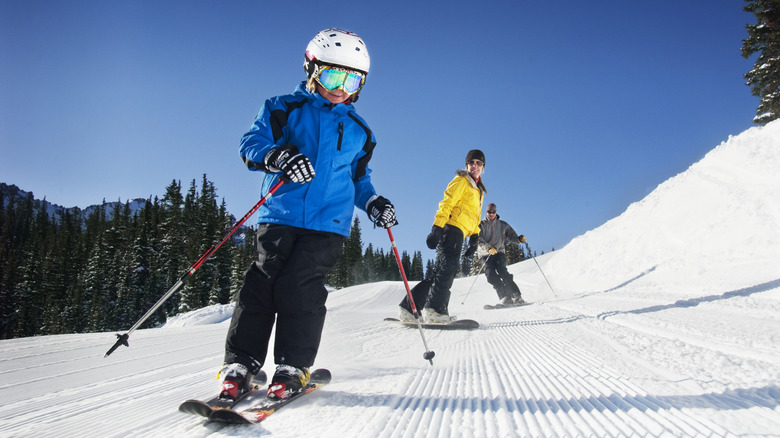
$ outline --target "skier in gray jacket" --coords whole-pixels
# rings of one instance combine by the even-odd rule
[[[487,207],[487,216],[480,224],[480,231],[478,241],[478,256],[482,258],[485,265],[485,270],[488,282],[493,286],[497,293],[502,305],[520,305],[525,303],[521,295],[520,289],[513,280],[513,275],[507,271],[506,264],[505,243],[507,239],[521,243],[527,241],[523,235],[518,236],[514,229],[504,221],[500,220],[495,203],[489,203]]]

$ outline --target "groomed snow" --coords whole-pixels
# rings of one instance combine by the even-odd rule
[[[179,403],[188,398],[207,398],[215,393],[231,306],[214,306],[175,318],[162,328],[136,331],[130,338],[130,345],[102,358],[115,339],[113,333],[49,336],[0,341],[0,437],[107,437],[160,436],[168,437],[305,436],[329,437],[722,436],[780,436],[780,120],[728,139],[687,170],[665,182],[618,217],[577,238],[562,249],[509,267],[530,307],[486,311],[481,306],[497,301],[484,276],[455,280],[450,313],[481,322],[477,331],[425,331],[426,341],[436,354],[433,367],[424,358],[420,332],[381,321],[394,315],[405,290],[401,282],[372,283],[331,292],[329,312],[317,365],[332,370],[333,383],[255,426],[214,425],[176,411]],[[403,228],[393,231],[400,246],[403,242]],[[515,228],[523,229],[519,219],[506,218]],[[553,286],[551,290],[540,272],[539,265]]]

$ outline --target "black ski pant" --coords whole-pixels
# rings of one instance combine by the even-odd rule
[[[493,287],[496,291],[500,300],[507,297],[511,298],[522,297],[519,288],[513,280],[513,275],[509,273],[506,267],[506,256],[504,252],[499,252],[489,256],[485,261],[485,271],[487,280]]]
[[[325,305],[328,295],[325,285],[327,275],[335,265],[342,251],[344,237],[336,234],[274,224],[261,224],[257,232],[258,258],[247,270],[244,283],[237,295],[235,308],[227,336],[225,358],[225,363],[240,363],[246,365],[253,374],[257,374],[265,361],[271,334],[275,323],[274,359],[276,364],[286,364],[300,368],[312,366],[318,351],[326,313]]]
[[[438,313],[448,315],[448,306],[451,293],[450,289],[459,270],[461,253],[464,237],[463,233],[458,227],[447,225],[444,228],[444,234],[438,246],[434,272],[433,280],[427,300],[423,307],[432,309]]]
[[[421,281],[410,290],[417,312],[420,312],[425,304],[432,285],[432,280],[428,279],[425,279]],[[407,294],[403,299],[399,305],[405,309],[410,313],[414,313]]]

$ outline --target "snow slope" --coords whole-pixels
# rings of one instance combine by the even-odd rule
[[[114,333],[50,336],[0,341],[0,436],[105,437],[154,436],[394,437],[635,436],[780,436],[780,132],[780,121],[730,138],[685,172],[669,180],[614,219],[576,239],[561,250],[509,267],[530,305],[522,308],[486,311],[481,306],[497,299],[484,277],[455,280],[450,308],[453,314],[482,322],[477,331],[424,331],[429,347],[436,352],[433,367],[424,358],[420,332],[381,321],[392,315],[405,290],[402,283],[384,282],[333,291],[318,366],[329,367],[335,378],[330,385],[255,426],[224,426],[179,413],[176,406],[186,398],[205,398],[215,393],[230,306],[216,306],[178,317],[162,328],[136,331],[129,343],[107,358],[102,356],[114,341]],[[393,233],[402,247],[404,237],[401,229]],[[538,269],[540,265],[554,289],[550,288]]]

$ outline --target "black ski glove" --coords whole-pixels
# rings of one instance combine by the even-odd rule
[[[273,172],[282,172],[292,183],[299,183],[310,182],[315,176],[315,171],[308,157],[299,152],[298,148],[294,145],[290,144],[285,144],[268,152],[264,159],[264,163],[267,169]]]
[[[393,204],[385,198],[381,196],[378,196],[371,201],[370,201],[366,208],[369,217],[375,225],[384,228],[389,228],[398,224],[396,218]]]
[[[426,239],[426,244],[429,249],[435,249],[442,237],[443,233],[443,228],[438,226],[434,225],[430,233]]]
[[[476,235],[472,235],[469,239],[469,245],[465,252],[464,253],[464,257],[469,257],[473,256],[477,249],[478,241],[478,235],[474,234]]]

